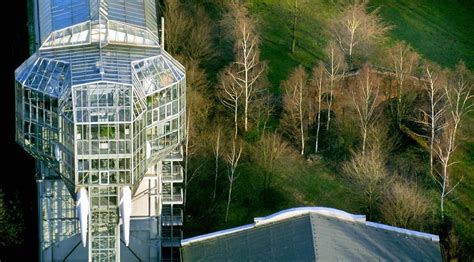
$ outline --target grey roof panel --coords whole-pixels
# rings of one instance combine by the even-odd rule
[[[314,252],[310,221],[308,215],[294,219],[258,227],[232,234],[219,237],[204,241],[194,243],[183,247],[183,257],[185,261],[314,261]]]
[[[437,236],[396,228],[382,228],[374,223],[366,223],[365,218],[362,219],[349,214],[342,216],[336,212],[334,216],[320,213],[310,212],[305,214],[287,215],[283,212],[280,216],[285,218],[279,219],[277,215],[275,219],[259,220],[254,224],[218,232],[183,240],[182,253],[184,261],[342,261],[441,261],[441,253],[438,241],[432,241]]]
[[[345,221],[316,214],[311,214],[311,221],[315,235],[315,247],[317,260],[325,261],[344,260],[360,261],[377,260],[405,261],[410,260],[420,260],[441,261],[440,251],[438,242],[434,242],[429,239],[414,237],[391,231],[367,226],[363,223]]]

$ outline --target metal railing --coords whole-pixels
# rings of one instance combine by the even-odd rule
[[[168,167],[164,167],[162,171],[162,180],[164,183],[175,182],[183,182],[183,171],[181,166],[175,163],[171,169],[168,165]]]
[[[173,208],[173,209],[169,206],[164,206],[162,212],[162,217],[161,221],[163,226],[170,226],[172,225],[177,226],[181,226],[183,223],[183,210],[180,208]],[[172,213],[171,211],[173,211],[173,215]]]
[[[162,200],[163,204],[182,204],[183,202],[183,190],[181,189],[177,192],[163,192],[162,195]]]
[[[182,230],[175,228],[172,229],[168,227],[163,227],[162,236],[162,246],[169,247],[173,247],[180,246],[181,242],[183,238],[183,234]]]

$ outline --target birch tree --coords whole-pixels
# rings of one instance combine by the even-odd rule
[[[215,133],[215,144],[213,145],[213,149],[215,164],[214,184],[214,188],[212,197],[212,201],[214,201],[216,196],[217,184],[218,175],[219,171],[219,160],[221,153],[221,129],[222,128],[218,127],[216,132]]]
[[[308,121],[307,122],[308,109],[307,98],[309,94],[309,88],[307,82],[308,78],[304,68],[300,65],[290,76],[288,80],[283,83],[282,87],[284,91],[283,102],[283,111],[282,124],[284,129],[292,139],[299,137],[295,140],[299,141],[300,147],[300,154],[304,156],[305,149],[306,133]]]
[[[257,33],[255,22],[250,16],[246,8],[239,4],[232,2],[230,5],[230,10],[224,19],[224,25],[231,33],[235,43],[234,47],[235,61],[231,66],[235,69],[228,71],[236,85],[240,87],[243,91],[243,111],[244,130],[248,132],[249,126],[249,113],[250,106],[257,98],[259,91],[263,89],[263,85],[266,81],[262,81],[266,72],[266,64],[260,61],[260,52],[259,48],[260,40]]]
[[[411,76],[419,58],[418,54],[405,42],[404,41],[397,43],[394,47],[389,50],[389,55],[390,67],[394,72],[397,85],[396,94],[396,116],[397,122],[400,126],[404,113],[404,105],[403,96],[406,92],[406,80]]]
[[[362,140],[362,154],[365,154],[366,148],[367,138],[368,132],[373,123],[375,119],[375,110],[379,92],[380,80],[376,75],[372,73],[370,65],[366,64],[358,75],[357,80],[355,87],[352,91],[352,98],[355,109],[358,117]]]
[[[323,97],[325,81],[325,68],[323,63],[318,63],[318,65],[314,67],[312,75],[311,86],[312,90],[311,95],[312,100],[310,104],[312,105],[313,111],[313,119],[316,118],[314,121],[316,122],[315,147],[315,153],[318,153],[319,147],[319,138],[321,123],[321,110],[323,101]]]
[[[472,111],[474,105],[473,100],[474,97],[471,92],[472,88],[472,82],[470,82],[470,74],[462,62],[458,66],[456,71],[449,81],[445,84],[443,89],[447,106],[445,119],[446,122],[443,126],[441,137],[436,142],[435,152],[441,165],[441,170],[437,171],[434,178],[440,188],[440,207],[442,220],[444,217],[444,199],[458,186],[462,179],[461,179],[456,182],[452,181],[452,176],[449,171],[449,167],[456,162],[452,162],[451,158],[457,146],[457,134],[463,118],[468,112]]]
[[[297,37],[296,35],[299,21],[298,21],[301,15],[302,11],[302,4],[307,2],[306,1],[308,0],[287,0],[288,5],[290,6],[291,21],[291,35],[292,39],[291,44],[291,51],[293,54],[296,50]]]
[[[327,106],[328,110],[327,115],[326,131],[329,131],[330,126],[332,105],[334,99],[335,89],[337,82],[344,73],[346,65],[345,64],[343,55],[335,42],[331,41],[325,51],[326,55],[326,73],[329,83],[329,94],[327,97]]]
[[[226,162],[228,167],[228,172],[227,172],[229,184],[228,197],[227,205],[226,210],[225,222],[227,222],[228,218],[229,210],[231,202],[232,192],[233,186],[235,181],[238,179],[239,175],[236,171],[242,152],[242,146],[240,142],[234,137],[232,140],[232,146],[231,151],[226,154],[225,159]]]
[[[377,9],[367,14],[367,1],[361,0],[363,1],[354,1],[346,7],[343,10],[340,16],[336,18],[330,26],[331,33],[336,40],[343,51],[348,57],[349,64],[352,65],[354,54],[360,46],[369,44],[385,33],[389,28],[383,24],[382,20],[378,13],[378,9]]]
[[[244,92],[242,86],[235,82],[230,69],[226,69],[222,75],[221,73],[220,80],[220,85],[219,98],[222,104],[230,110],[231,110],[233,114],[234,128],[234,139],[236,139],[238,135],[238,126],[239,106],[240,100]]]
[[[427,109],[421,109],[423,118],[419,122],[427,128],[428,132],[429,148],[430,146],[429,155],[430,176],[434,177],[434,155],[436,147],[436,135],[444,127],[442,122],[445,112],[445,106],[444,102],[445,94],[443,91],[443,83],[445,79],[444,75],[439,70],[435,70],[432,66],[427,65],[424,69],[424,76],[423,87],[427,94],[429,103]]]

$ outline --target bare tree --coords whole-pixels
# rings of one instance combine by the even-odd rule
[[[258,131],[261,132],[259,135],[264,136],[267,128],[268,123],[274,111],[275,106],[274,105],[274,98],[270,95],[268,91],[263,91],[253,103],[251,109],[252,113],[251,116],[251,120],[255,123],[257,123]]]
[[[321,122],[321,109],[323,101],[323,97],[325,81],[325,68],[323,63],[318,63],[318,65],[314,67],[312,75],[311,84],[312,89],[311,94],[312,100],[310,104],[312,105],[313,113],[312,112],[313,119],[316,118],[315,122],[316,122],[315,146],[315,153],[318,153],[319,145],[319,138]]]
[[[366,148],[367,138],[368,132],[375,119],[375,110],[377,103],[378,96],[380,83],[380,79],[374,74],[372,72],[370,65],[366,64],[358,75],[357,80],[355,87],[352,91],[352,95],[353,103],[357,113],[360,127],[361,131],[362,141],[362,154],[365,154]]]
[[[242,86],[235,82],[230,69],[226,69],[222,75],[221,73],[220,80],[220,88],[219,97],[221,102],[229,109],[233,111],[234,119],[234,139],[237,138],[238,132],[238,125],[239,105],[240,99],[245,91]]]
[[[372,215],[374,210],[382,195],[384,185],[388,176],[388,173],[385,166],[386,162],[385,155],[382,148],[375,146],[370,146],[364,155],[361,151],[360,153],[353,152],[351,160],[343,164],[343,172],[351,183],[355,186],[353,189],[356,194],[360,195],[363,200],[369,215]]]
[[[218,175],[219,171],[219,158],[221,154],[220,150],[221,144],[221,129],[222,128],[218,127],[215,136],[215,143],[213,146],[213,150],[215,161],[215,169],[214,184],[214,188],[213,192],[212,201],[214,201],[216,196],[217,184]]]
[[[195,60],[201,63],[209,60],[214,57],[215,53],[211,33],[213,29],[213,24],[204,10],[201,6],[194,4],[184,5],[178,0],[166,0],[164,4],[164,11],[163,15],[165,19],[165,40],[166,44],[165,47],[171,54],[176,55],[180,54],[187,60]]]
[[[229,188],[227,205],[226,210],[225,222],[227,222],[228,218],[228,216],[231,200],[233,186],[234,182],[238,179],[239,175],[236,171],[242,152],[242,146],[240,142],[234,137],[232,140],[232,146],[231,151],[226,154],[225,159],[226,162],[228,166],[228,172]]]
[[[235,55],[235,62],[231,65],[234,69],[228,71],[233,80],[243,91],[244,123],[244,130],[248,131],[249,108],[250,104],[254,102],[260,90],[262,90],[265,82],[266,64],[260,61],[260,52],[259,48],[260,40],[256,31],[255,22],[250,16],[246,8],[242,5],[231,2],[228,10],[230,10],[223,20],[225,26],[232,34],[233,39],[235,43],[234,51]]]
[[[472,91],[472,78],[471,74],[468,70],[463,62],[462,62],[457,66],[456,71],[450,79],[447,85],[444,86],[444,90],[446,98],[448,111],[447,112],[451,119],[453,126],[453,135],[452,139],[455,143],[456,139],[456,135],[461,124],[463,117],[468,113],[472,111],[474,106],[473,101],[474,96],[471,91]]]
[[[191,25],[189,26],[184,39],[182,39],[183,53],[187,58],[199,61],[200,63],[211,60],[216,54],[215,46],[214,48],[213,44],[212,33],[214,24],[207,14],[203,6],[198,4],[194,4],[189,7],[187,14],[188,18],[186,19],[191,20]]]
[[[445,78],[443,74],[438,70],[434,70],[431,66],[427,65],[424,70],[424,79],[423,86],[427,93],[429,102],[428,109],[421,109],[423,117],[419,122],[427,128],[429,133],[428,137],[430,149],[429,151],[430,157],[429,164],[430,162],[430,175],[434,178],[434,155],[435,151],[436,135],[444,126],[442,122],[445,112],[445,106],[444,101],[445,95],[443,91],[443,82],[445,82]]]
[[[333,36],[339,44],[344,53],[348,55],[350,65],[352,65],[353,56],[356,49],[360,46],[369,44],[385,33],[389,28],[383,23],[381,18],[378,13],[378,9],[377,9],[367,14],[367,1],[362,0],[360,1],[353,1],[352,3],[345,7],[340,16],[336,18],[330,26],[330,29]]]
[[[474,106],[473,101],[474,96],[471,94],[472,84],[469,80],[470,75],[463,63],[461,63],[454,74],[444,86],[444,91],[447,103],[446,121],[443,126],[441,138],[436,139],[436,145],[435,152],[441,165],[441,170],[436,172],[435,180],[440,187],[440,207],[442,219],[444,219],[444,200],[459,184],[461,182],[462,178],[455,182],[452,181],[452,177],[449,171],[449,167],[455,163],[451,161],[452,155],[456,149],[456,136],[464,115],[465,115],[472,110]]]
[[[396,181],[392,184],[383,197],[383,201],[381,207],[381,212],[384,219],[388,224],[399,227],[421,230],[429,211],[430,203],[429,199],[425,196],[417,186],[407,182]]]
[[[307,119],[308,111],[307,98],[309,94],[308,78],[304,68],[300,65],[290,76],[289,79],[282,84],[284,92],[283,103],[283,113],[282,124],[285,131],[292,137],[298,137],[300,148],[301,155],[304,155],[305,147],[307,124],[308,126]]]
[[[326,74],[328,78],[329,82],[329,94],[327,97],[327,109],[328,107],[326,130],[329,131],[330,126],[332,105],[334,100],[335,88],[337,82],[344,73],[345,67],[344,59],[343,55],[340,50],[337,46],[335,42],[331,41],[325,51],[327,61]]]
[[[406,42],[402,41],[397,43],[394,47],[389,50],[390,65],[395,74],[397,84],[396,97],[397,95],[396,112],[396,116],[398,124],[400,125],[404,114],[404,105],[403,96],[406,92],[406,80],[412,75],[414,67],[415,67],[418,61],[419,56]]]
[[[192,25],[192,22],[184,11],[183,7],[179,0],[165,0],[165,6],[163,15],[166,23],[165,30],[166,30],[165,37],[166,49],[172,54],[178,54],[183,45],[189,31],[189,29]]]
[[[301,4],[306,2],[306,0],[287,0],[288,5],[290,6],[291,20],[292,20],[291,27],[292,40],[291,45],[291,52],[294,53],[296,49],[297,36],[296,35],[298,24],[298,20],[301,15],[302,9],[302,8]]]
[[[255,147],[252,147],[252,161],[262,167],[265,170],[262,173],[264,177],[263,186],[264,190],[270,188],[272,184],[272,177],[274,174],[278,163],[282,163],[284,161],[288,161],[294,158],[297,154],[288,144],[288,143],[283,140],[280,135],[274,133],[270,133],[272,134],[265,135],[256,143]]]
[[[186,93],[186,120],[185,130],[186,128],[184,143],[184,184],[184,206],[186,202],[188,183],[193,178],[189,176],[189,164],[190,158],[200,150],[201,145],[198,143],[193,143],[199,135],[200,129],[201,126],[205,126],[207,121],[208,115],[210,108],[210,102],[203,94],[202,90],[206,89],[209,83],[208,83],[207,78],[203,71],[199,68],[196,61],[185,60],[186,69],[188,83]],[[195,171],[191,175],[196,173]]]

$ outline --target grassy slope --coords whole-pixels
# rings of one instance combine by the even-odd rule
[[[390,34],[392,40],[404,40],[411,44],[423,56],[446,67],[453,67],[460,59],[464,60],[468,67],[473,71],[474,67],[474,28],[473,23],[474,5],[467,0],[371,0],[371,8],[381,7],[381,15],[387,23],[395,26]],[[262,58],[269,62],[270,70],[269,78],[275,91],[277,91],[279,84],[299,63],[309,68],[318,60],[322,58],[322,52],[327,38],[324,33],[323,24],[335,14],[335,8],[328,1],[320,0],[312,0],[304,9],[304,13],[300,20],[301,24],[298,34],[298,49],[293,55],[290,51],[290,44],[291,40],[288,15],[288,11],[281,5],[287,1],[269,0],[256,0],[252,10],[261,20],[263,40],[262,45]],[[466,118],[460,137],[460,146],[455,157],[460,163],[453,167],[454,173],[464,177],[463,182],[451,198],[448,205],[448,213],[455,219],[462,239],[467,243],[474,242],[474,227],[472,223],[474,208],[474,112]],[[294,203],[303,204],[331,205],[351,210],[351,203],[344,194],[344,186],[328,170],[318,171],[315,176],[310,174],[318,168],[308,169],[303,171],[297,182],[284,185],[285,190],[292,191],[295,195]],[[323,194],[328,188],[331,192]]]
[[[474,71],[474,17],[474,4],[466,0],[403,0],[371,0],[372,5],[381,7],[381,13],[385,21],[395,26],[390,35],[394,39],[407,41],[425,57],[447,67],[453,67],[462,59],[470,69]],[[463,176],[463,181],[450,198],[447,207],[447,212],[455,221],[461,238],[467,243],[474,243],[474,226],[471,222],[474,218],[474,111],[466,118],[461,131],[458,150],[455,155],[455,161],[460,161],[452,169],[453,174],[459,177]]]

